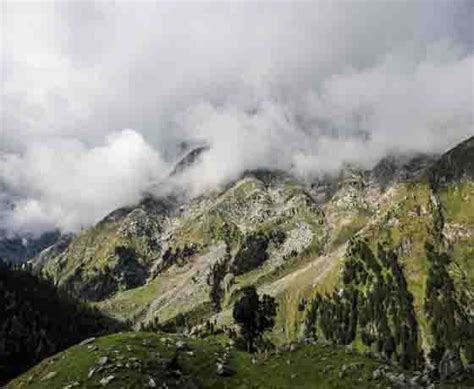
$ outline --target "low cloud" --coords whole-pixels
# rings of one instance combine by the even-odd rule
[[[4,178],[4,183],[10,192],[15,204],[13,211],[6,214],[4,221],[13,231],[24,232],[39,232],[56,228],[66,231],[73,231],[96,222],[109,212],[120,206],[131,205],[136,202],[152,181],[159,180],[168,172],[168,168],[154,149],[150,147],[139,133],[131,130],[125,130],[120,132],[108,134],[104,144],[89,148],[82,142],[72,139],[54,139],[47,142],[30,143],[21,157],[14,154],[4,156],[1,173]]]

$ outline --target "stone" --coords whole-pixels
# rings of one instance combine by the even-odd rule
[[[57,372],[50,372],[44,376],[41,380],[42,381],[50,380],[50,379],[54,378],[57,374]]]
[[[177,350],[181,351],[185,351],[189,349],[189,348],[185,342],[180,340],[181,341],[176,342],[176,346]]]
[[[103,356],[98,359],[98,365],[103,366],[108,363],[108,358],[107,356]]]
[[[112,380],[114,380],[115,377],[113,375],[109,375],[109,376],[102,378],[99,383],[103,386],[105,386],[109,384]]]
[[[75,381],[65,386],[63,389],[72,389],[72,388],[80,386],[80,383],[77,381]]]
[[[216,373],[219,375],[223,375],[224,373],[224,366],[221,362],[217,362],[216,365]]]
[[[220,376],[228,376],[232,375],[233,371],[226,365],[222,363],[218,362],[216,364],[216,374]]]
[[[89,344],[95,341],[97,339],[94,337],[92,337],[84,340],[80,343],[78,344],[81,346]]]
[[[151,377],[150,377],[148,382],[148,386],[152,388],[156,388],[157,385],[156,384],[155,380]]]
[[[381,370],[379,369],[375,369],[372,374],[372,379],[377,380],[381,378],[383,374]]]

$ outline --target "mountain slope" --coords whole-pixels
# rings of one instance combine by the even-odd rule
[[[105,316],[100,312],[81,303],[55,288],[47,281],[34,276],[25,270],[15,269],[0,262],[0,383],[16,375],[42,359],[90,336],[124,329],[123,325]]]
[[[115,211],[96,226],[77,235],[65,250],[38,261],[37,269],[78,295],[97,301],[100,308],[122,319],[130,319],[137,324],[158,321],[173,327],[191,327],[211,319],[221,326],[232,325],[231,308],[245,286],[254,285],[262,292],[274,295],[279,305],[273,339],[278,343],[308,336],[308,315],[318,294],[330,296],[322,304],[345,307],[348,301],[339,301],[333,291],[350,294],[357,290],[362,302],[373,298],[373,292],[392,288],[400,301],[382,300],[381,311],[388,324],[376,319],[374,326],[385,326],[372,331],[371,336],[378,340],[383,334],[397,345],[391,355],[397,359],[406,354],[406,346],[397,337],[403,325],[390,320],[398,309],[414,331],[410,343],[422,359],[428,351],[443,354],[453,348],[461,352],[465,360],[470,360],[471,346],[462,340],[467,336],[440,336],[441,327],[435,310],[455,308],[449,329],[472,328],[473,296],[474,183],[472,177],[472,162],[474,158],[474,138],[470,138],[438,159],[428,156],[401,159],[391,158],[384,160],[370,172],[347,167],[338,177],[329,177],[313,183],[301,182],[287,175],[276,172],[250,172],[221,192],[211,193],[185,203],[148,198],[136,207]],[[344,340],[363,350],[380,351],[377,342],[361,341],[369,322],[357,321],[353,334]],[[343,341],[323,331],[320,324],[309,321],[318,335],[339,342]],[[363,281],[344,278],[352,262]],[[451,286],[447,295],[438,287],[438,281]],[[357,244],[365,245],[363,257],[354,251]],[[360,316],[362,304],[351,310]],[[331,317],[329,323],[337,324],[340,318]]]

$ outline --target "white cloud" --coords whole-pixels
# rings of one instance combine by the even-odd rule
[[[59,139],[30,143],[21,158],[15,155],[6,155],[2,161],[0,171],[6,185],[14,195],[18,196],[13,212],[8,213],[4,221],[9,228],[16,231],[35,232],[59,227],[62,231],[73,231],[97,221],[107,213],[118,207],[133,204],[148,187],[150,183],[163,177],[168,171],[169,167],[161,160],[159,155],[147,144],[139,133],[131,130],[125,130],[120,132],[110,134],[103,145],[89,148],[79,141],[72,139]]]

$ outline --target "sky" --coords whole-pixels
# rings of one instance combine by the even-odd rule
[[[41,233],[55,228],[72,233],[93,224],[115,208],[136,203],[151,187],[158,195],[178,186],[192,196],[217,187],[237,178],[244,170],[259,168],[282,169],[309,180],[324,174],[334,174],[347,162],[368,169],[386,155],[418,153],[440,153],[473,134],[474,2],[458,0],[401,1],[337,1],[185,2],[93,1],[31,2],[7,1],[1,2],[0,207],[0,228],[10,234]],[[168,175],[179,158],[179,144],[209,144],[210,148],[198,163],[177,182],[169,183]]]

